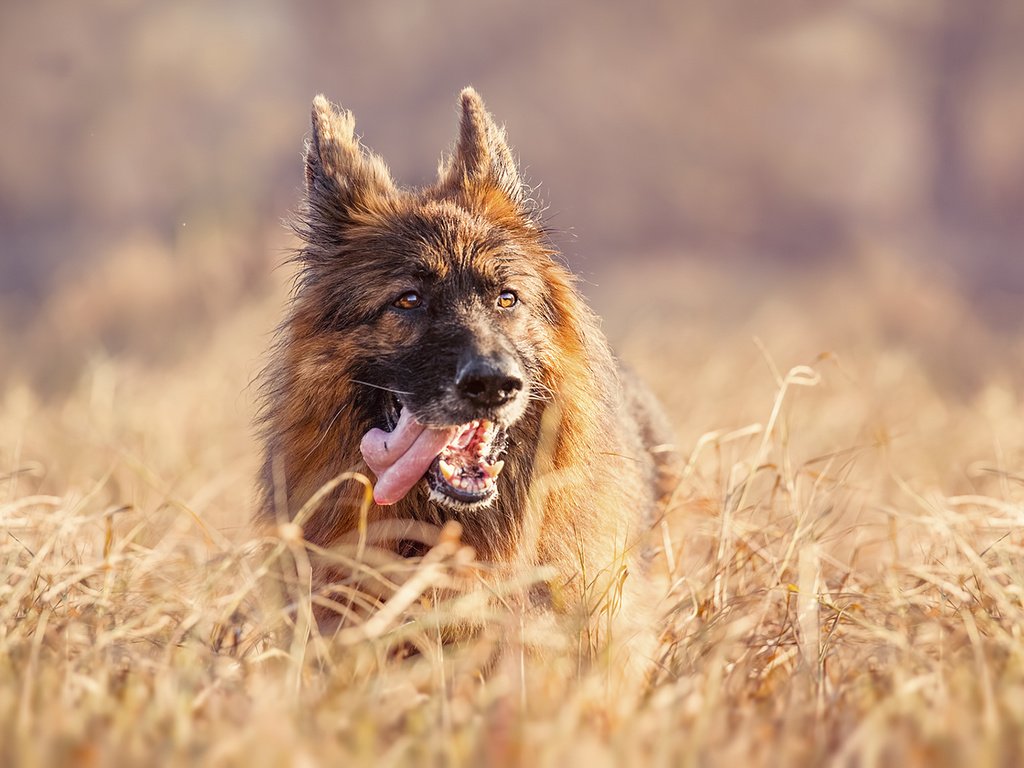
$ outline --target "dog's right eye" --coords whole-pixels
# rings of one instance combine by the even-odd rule
[[[423,302],[421,295],[415,291],[407,291],[400,296],[393,302],[393,306],[400,309],[409,310],[419,308]]]

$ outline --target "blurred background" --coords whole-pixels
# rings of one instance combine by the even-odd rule
[[[354,112],[363,141],[384,156],[399,181],[415,186],[432,180],[438,157],[455,140],[457,92],[472,83],[508,131],[528,179],[537,186],[560,246],[600,308],[620,307],[608,327],[612,339],[629,333],[631,312],[665,306],[664,323],[734,324],[754,315],[767,302],[806,302],[820,291],[826,301],[801,305],[810,326],[821,313],[877,314],[880,332],[923,352],[936,375],[958,390],[976,385],[979,354],[1018,355],[1024,272],[1024,5],[1016,0],[856,0],[852,2],[583,3],[459,2],[302,3],[99,0],[85,2],[3,2],[0,18],[0,382],[15,376],[42,392],[61,392],[97,354],[150,362],[179,358],[204,343],[209,329],[257,298],[281,294],[291,237],[282,223],[302,194],[301,154],[312,96],[320,91]],[[253,335],[271,328],[282,305],[274,301],[263,325]],[[871,300],[844,306],[844,296],[862,292]]]

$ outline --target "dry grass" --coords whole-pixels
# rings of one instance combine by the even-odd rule
[[[421,564],[400,563],[376,553],[370,540],[340,553],[391,599],[360,631],[325,640],[309,622],[308,553],[291,527],[260,540],[247,527],[255,465],[249,384],[283,300],[280,293],[242,306],[184,359],[158,366],[97,357],[67,396],[40,402],[32,387],[12,379],[0,402],[0,765],[186,764],[233,765],[461,764],[1006,765],[1024,760],[1024,531],[1024,411],[1021,404],[1022,338],[981,328],[949,285],[870,260],[865,272],[794,283],[767,302],[761,288],[738,292],[734,276],[681,269],[606,281],[617,292],[595,289],[616,346],[652,383],[670,406],[688,464],[671,513],[661,528],[664,630],[656,679],[638,702],[609,693],[607,666],[580,671],[556,644],[544,655],[508,652],[487,677],[479,673],[496,639],[544,633],[499,609],[488,615],[491,631],[459,648],[436,643],[439,627],[456,614],[482,615],[471,556],[448,534]],[[440,589],[450,595],[435,609],[419,598]]]

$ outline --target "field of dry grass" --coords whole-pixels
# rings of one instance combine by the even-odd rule
[[[261,538],[248,528],[257,458],[251,426],[255,375],[286,295],[281,287],[264,292],[197,330],[167,359],[94,355],[65,392],[42,394],[27,375],[9,374],[0,405],[0,765],[611,765],[1012,765],[1024,760],[1024,437],[1024,336],[983,326],[950,281],[879,250],[844,271],[773,280],[713,268],[651,266],[592,279],[589,288],[618,352],[648,379],[670,409],[687,465],[661,536],[662,629],[658,674],[638,700],[610,693],[606,664],[579,670],[555,641],[546,655],[509,652],[486,677],[478,671],[495,638],[540,632],[497,610],[489,634],[457,648],[436,643],[437,628],[451,616],[481,610],[469,592],[432,606],[421,597],[472,578],[473,558],[449,535],[420,563],[396,563],[367,547],[349,554],[396,591],[359,632],[323,639],[309,622],[308,553],[291,527]]]

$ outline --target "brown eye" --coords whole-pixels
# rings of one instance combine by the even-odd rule
[[[515,306],[518,302],[518,297],[514,292],[506,290],[500,293],[497,300],[497,304],[500,308],[509,309]]]
[[[393,306],[400,309],[409,310],[419,308],[422,304],[422,298],[418,292],[414,291],[408,291],[393,302]]]

